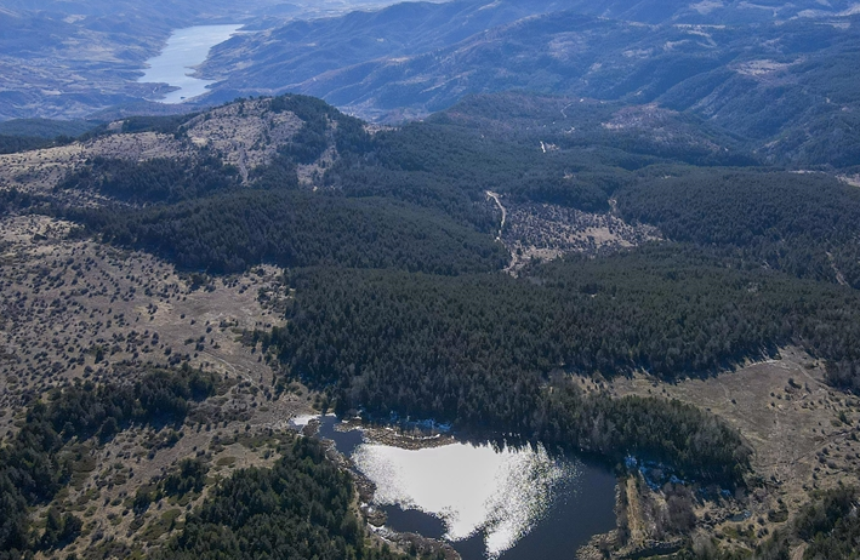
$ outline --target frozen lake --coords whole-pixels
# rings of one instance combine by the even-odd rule
[[[211,48],[216,45],[227,40],[243,26],[235,24],[228,25],[211,25],[190,27],[174,31],[162,52],[157,56],[147,61],[148,66],[143,77],[137,80],[142,83],[167,84],[180,89],[169,92],[157,102],[172,104],[180,103],[206,93],[206,87],[214,82],[193,77],[194,68],[205,61]]]

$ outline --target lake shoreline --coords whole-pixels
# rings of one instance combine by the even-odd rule
[[[197,69],[206,61],[211,48],[228,40],[242,28],[243,24],[232,24],[202,25],[174,30],[159,54],[147,60],[143,76],[137,79],[138,83],[157,85],[152,91],[154,97],[151,101],[171,105],[181,104],[192,101],[209,92],[208,86],[217,82],[197,77]]]
[[[406,428],[368,423],[353,419],[340,423],[332,415],[308,421],[302,428],[303,434],[333,441],[331,451],[342,466],[352,472],[360,497],[360,510],[377,535],[393,542],[412,543],[415,539],[457,551],[463,560],[512,560],[540,556],[549,560],[567,558],[595,538],[616,529],[617,479],[606,466],[513,438],[516,443],[507,443],[502,439],[473,438],[452,434],[446,425],[434,430],[411,425]]]

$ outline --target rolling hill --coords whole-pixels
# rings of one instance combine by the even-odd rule
[[[646,4],[610,3],[599,13],[590,5],[566,4],[561,12],[556,2],[456,2],[438,5],[403,4],[377,12],[354,13],[344,17],[289,24],[281,28],[235,38],[216,48],[203,70],[208,76],[221,81],[210,98],[222,102],[239,95],[292,91],[317,96],[363,117],[394,121],[445,109],[467,94],[515,90],[585,97],[640,105],[650,103],[694,114],[748,141],[748,146],[775,162],[804,166],[830,164],[841,168],[858,164],[855,117],[859,101],[851,84],[857,81],[857,19],[848,5],[826,11],[784,6],[766,12],[743,3],[709,9],[661,3],[662,11]]]
[[[837,554],[856,533],[851,510],[857,493],[843,484],[860,466],[855,450],[860,406],[860,248],[854,231],[860,216],[860,190],[826,173],[792,173],[745,149],[746,140],[693,113],[648,104],[507,92],[467,96],[446,110],[398,127],[372,126],[312,97],[296,95],[240,100],[186,115],[127,117],[98,126],[81,136],[0,155],[0,389],[0,489],[0,559],[31,553],[48,557],[243,558],[250,551],[282,550],[328,558],[457,558],[443,541],[388,533],[384,545],[367,525],[380,517],[355,505],[374,493],[337,455],[287,427],[285,418],[326,410],[384,423],[395,416],[449,422],[460,434],[568,451],[614,467],[619,482],[617,530],[585,548],[618,559],[672,549],[692,559],[730,558],[735,551],[756,558]],[[28,121],[25,132],[55,124]],[[639,460],[662,474],[642,474]]]

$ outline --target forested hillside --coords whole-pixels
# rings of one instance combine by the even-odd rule
[[[668,238],[714,248],[723,248],[750,263],[760,263],[802,277],[846,283],[856,288],[860,287],[860,250],[854,225],[860,218],[860,190],[823,174],[795,174],[776,172],[767,173],[731,170],[709,171],[676,169],[674,175],[643,182],[618,194],[618,205],[626,217],[657,225]]]
[[[689,524],[716,538],[715,526],[749,508],[786,538],[743,530],[743,545],[838,550],[839,535],[853,536],[843,494],[816,495],[818,480],[830,481],[855,458],[854,394],[860,394],[860,251],[854,226],[860,218],[858,191],[831,172],[793,173],[746,149],[744,141],[697,116],[656,107],[512,93],[469,97],[446,112],[401,127],[375,128],[316,99],[299,96],[247,100],[180,117],[140,117],[103,125],[65,146],[3,156],[8,165],[27,171],[5,173],[0,206],[3,223],[31,229],[7,236],[1,255],[11,266],[42,257],[33,273],[31,297],[58,289],[40,308],[58,313],[67,298],[105,297],[107,316],[80,315],[93,330],[129,322],[135,333],[107,335],[90,350],[74,348],[57,327],[44,329],[51,345],[92,360],[87,380],[44,394],[17,392],[29,420],[12,425],[0,455],[8,521],[1,532],[5,550],[52,551],[89,537],[85,512],[63,502],[80,454],[102,452],[120,435],[145,429],[181,448],[166,427],[200,435],[176,464],[103,505],[125,510],[115,525],[138,541],[98,543],[100,554],[130,554],[150,547],[153,558],[236,557],[402,558],[366,536],[351,480],[314,441],[277,435],[276,406],[316,406],[382,423],[398,419],[450,422],[457,435],[535,445],[589,456],[632,480],[650,476],[629,465],[649,465],[684,491],[651,481],[630,483],[682,510]],[[804,378],[778,379],[780,391],[761,394],[761,409],[740,413],[736,399],[706,407],[694,398],[670,398],[664,388],[714,379],[788,353],[804,355]],[[816,465],[810,484],[779,480],[761,456],[761,438],[744,430],[740,415],[779,414],[777,426],[802,424]],[[109,270],[150,253],[147,266],[120,273],[135,289],[107,288],[111,273],[97,270],[94,256],[75,262],[88,243],[108,253]],[[245,293],[265,312],[242,326],[219,309]],[[109,382],[102,364],[125,346],[135,383]],[[805,410],[828,410],[830,424],[806,425],[781,407],[796,399]],[[217,332],[246,354],[237,365],[217,355]],[[783,483],[796,501],[770,514],[759,504],[774,503]],[[219,377],[186,363],[210,367],[218,361],[231,394],[215,396]],[[138,291],[165,298],[116,312]],[[697,549],[680,534],[682,554],[722,554],[722,547]],[[25,298],[9,293],[16,322],[26,316]],[[0,355],[10,373],[20,366],[24,351]],[[618,380],[650,383],[648,390],[619,392]],[[144,450],[127,458],[116,444],[117,463],[155,456]],[[197,315],[201,299],[215,297],[216,309]],[[181,369],[156,369],[159,360],[187,364]],[[150,274],[166,282],[161,288],[142,283]],[[70,245],[69,257],[53,253],[61,242]],[[267,277],[271,283],[254,289],[253,277]],[[172,347],[153,333],[180,338]],[[821,498],[824,510],[800,505]],[[60,372],[64,361],[39,365]],[[174,325],[165,318],[184,305]],[[196,410],[194,429],[182,420]],[[234,315],[248,317],[249,302]]]
[[[860,298],[850,289],[799,281],[772,272],[731,270],[690,247],[676,246],[593,261],[577,259],[532,270],[527,277],[517,280],[502,276],[449,279],[386,272],[333,274],[324,270],[299,274],[292,280],[299,293],[288,328],[274,338],[295,373],[321,384],[338,382],[348,406],[366,406],[378,412],[394,408],[419,416],[441,416],[471,424],[525,421],[530,415],[520,408],[527,401],[517,393],[533,394],[550,372],[559,368],[587,373],[620,374],[641,368],[666,378],[724,368],[748,358],[764,356],[791,342],[806,345],[810,350],[837,363],[856,363],[856,317],[860,309]]]
[[[769,353],[785,343],[801,344],[831,361],[833,376],[841,385],[854,386],[851,311],[846,318],[833,315],[838,306],[854,309],[853,292],[835,287],[839,283],[857,285],[857,242],[851,225],[858,220],[859,202],[855,189],[825,175],[793,174],[757,167],[690,167],[667,157],[673,146],[710,146],[721,138],[667,113],[657,117],[672,142],[655,143],[639,136],[607,134],[601,120],[625,118],[613,107],[584,125],[584,139],[592,129],[597,146],[557,133],[566,125],[556,121],[545,131],[541,117],[561,101],[526,97],[477,98],[427,122],[369,135],[354,120],[303,96],[275,98],[271,111],[294,111],[306,123],[271,165],[260,167],[249,185],[238,184],[235,170],[206,153],[189,162],[97,160],[56,187],[60,190],[94,191],[118,201],[147,206],[109,205],[100,208],[60,208],[61,213],[118,245],[144,248],[174,261],[185,269],[233,273],[266,262],[286,267],[397,269],[446,276],[503,269],[508,258],[491,236],[498,216],[486,199],[486,191],[497,191],[506,201],[551,204],[591,212],[606,212],[617,198],[617,209],[627,219],[657,226],[668,238],[685,244],[666,249],[648,249],[596,262],[569,260],[567,264],[534,267],[519,281],[503,276],[446,279],[388,273],[298,275],[302,283],[285,359],[312,355],[316,370],[295,362],[296,371],[321,383],[336,381],[343,374],[325,359],[326,349],[344,367],[407,360],[412,371],[434,371],[446,377],[444,363],[460,368],[473,361],[482,375],[505,376],[512,368],[546,375],[554,367],[616,375],[641,368],[666,378],[690,372],[710,371]],[[383,305],[379,296],[395,286],[404,298],[419,298],[392,317],[387,308],[346,316],[356,319],[367,314],[382,322],[367,331],[368,341],[355,334],[365,331],[338,321],[345,330],[333,340],[322,334],[344,306]],[[425,406],[419,413],[473,421],[497,410],[499,418],[508,418],[505,405],[479,406],[479,411],[461,412],[452,402],[495,402],[499,398],[457,398],[442,407],[428,404],[447,400],[439,395],[407,399]],[[338,148],[335,163],[326,166],[317,193],[299,185],[297,167],[317,160],[330,146]],[[397,355],[389,330],[401,320],[398,332],[411,332],[410,358],[371,357],[367,349],[382,335],[385,351]],[[514,137],[508,137],[501,109],[521,100],[533,105],[513,116],[522,125]],[[432,321],[451,321],[448,327],[430,327],[431,339],[419,337],[421,309],[434,309]],[[316,305],[329,308],[312,329],[300,325],[312,319]],[[576,102],[560,107],[574,115],[589,113]],[[457,339],[477,346],[456,356]],[[369,395],[349,397],[353,405],[366,405]],[[548,152],[537,139],[559,140]],[[347,349],[354,344],[364,358],[356,361]],[[182,135],[181,120],[169,126],[175,135]],[[432,293],[446,293],[446,300],[432,302]],[[340,123],[334,135],[327,127],[330,120]],[[388,377],[379,386],[396,388]],[[795,306],[799,294],[804,294],[804,306]],[[393,406],[386,398],[378,406],[380,409]],[[441,310],[456,310],[447,320]],[[320,340],[301,339],[313,332]],[[792,281],[791,277],[825,282]]]
[[[50,143],[38,137],[16,136],[6,136],[0,136],[0,154],[9,154],[32,149],[42,148],[50,145]]]
[[[240,272],[253,265],[267,263],[288,267],[335,265],[360,268],[391,268],[445,274],[496,270],[503,267],[507,259],[502,248],[488,237],[453,222],[444,215],[387,200],[367,199],[358,200],[335,196],[263,191],[243,191],[163,208],[154,208],[141,211],[69,211],[67,215],[82,222],[109,241],[122,245],[146,249],[168,258],[187,270],[201,269],[216,273]]]
[[[120,201],[133,203],[174,202],[201,197],[222,190],[237,186],[238,170],[226,166],[218,159],[210,156],[198,161],[159,158],[139,163],[118,159],[95,158],[87,168],[68,177],[55,188],[59,190],[74,189],[95,191],[103,195]]]
[[[296,438],[292,445],[283,446],[283,456],[272,469],[249,469],[238,473],[223,483],[186,524],[179,535],[149,557],[155,559],[214,559],[269,558],[316,558],[322,560],[360,559],[365,560],[405,560],[408,556],[370,546],[366,543],[363,525],[353,510],[354,488],[351,477],[326,458],[325,451],[319,442],[306,438]]]
[[[583,125],[583,139],[563,136],[564,121],[540,127],[563,102],[526,97],[476,98],[432,120],[370,135],[354,120],[308,98],[286,96],[271,102],[271,111],[292,111],[305,123],[270,165],[258,168],[249,184],[240,185],[236,170],[207,151],[187,161],[153,160],[136,163],[98,158],[57,186],[58,191],[94,192],[118,202],[95,208],[60,207],[57,211],[116,244],[150,250],[189,270],[233,273],[264,262],[291,268],[314,267],[389,269],[447,275],[501,270],[509,258],[492,236],[498,217],[485,192],[498,192],[506,201],[548,204],[605,213],[613,200],[624,219],[656,225],[671,240],[687,243],[668,250],[651,249],[603,261],[536,267],[519,281],[497,276],[448,280],[377,273],[346,281],[350,303],[338,301],[339,289],[329,285],[316,296],[303,287],[299,290],[298,337],[290,337],[288,356],[311,355],[320,364],[321,341],[301,342],[301,335],[324,332],[341,307],[385,302],[368,296],[400,285],[405,298],[427,298],[440,291],[454,300],[410,305],[401,310],[402,332],[413,332],[412,351],[436,355],[445,347],[448,364],[479,363],[479,369],[501,377],[513,366],[546,374],[555,366],[611,374],[642,368],[662,376],[709,371],[774,351],[780,344],[800,343],[831,360],[841,384],[853,385],[850,320],[831,316],[834,302],[854,295],[831,286],[791,281],[791,277],[857,285],[857,254],[852,227],[860,208],[855,190],[826,176],[790,174],[764,168],[744,169],[682,166],[666,154],[691,147],[733,142],[669,114],[654,115],[670,140],[657,143],[629,132],[608,133],[602,122],[628,118],[622,109],[595,107],[598,117]],[[454,309],[452,340],[424,341],[411,326],[422,308],[435,309],[434,322],[446,316],[439,310]],[[316,193],[299,184],[297,170],[337,148],[335,163],[326,165]],[[339,340],[336,359],[348,366],[348,346],[354,342],[363,354],[374,344],[353,335],[363,331],[351,326]],[[450,404],[420,412],[475,420],[497,405],[464,414]],[[530,103],[512,117],[522,126],[509,138],[502,109],[519,101]],[[299,326],[320,303],[332,307],[313,330]],[[454,358],[455,340],[471,340],[484,348]],[[576,102],[560,106],[564,116],[588,115],[589,109]],[[312,375],[328,383],[342,375],[328,365]],[[809,307],[787,312],[797,293],[806,293]],[[172,120],[164,130],[182,138],[184,119]],[[347,277],[320,273],[309,287]],[[416,362],[415,371],[439,371],[439,363]],[[500,337],[503,324],[517,333],[514,344]],[[368,313],[391,327],[388,309]],[[831,338],[809,320],[845,333]],[[134,131],[163,126],[155,121],[135,126]],[[493,337],[478,344],[476,333],[493,333]],[[505,315],[472,325],[487,313]],[[440,399],[415,398],[425,406]],[[588,309],[591,320],[576,320]],[[726,164],[744,157],[739,150]],[[584,143],[590,133],[598,145]],[[762,269],[785,271],[785,277]],[[716,157],[724,150],[707,148]],[[434,337],[451,327],[437,328]]]
[[[54,393],[48,402],[35,401],[28,408],[25,426],[0,449],[0,487],[3,497],[0,510],[0,559],[13,559],[39,551],[48,551],[66,546],[78,536],[83,522],[70,511],[51,511],[56,520],[54,527],[49,522],[41,535],[33,526],[27,508],[51,503],[56,494],[68,486],[75,475],[86,471],[86,447],[92,437],[104,443],[133,425],[181,425],[193,404],[214,394],[216,381],[212,376],[187,369],[176,372],[158,370],[144,373],[136,382],[119,385],[97,385],[89,381]]]
[[[91,130],[100,124],[98,121],[55,120],[34,118],[36,119],[16,119],[0,122],[0,135],[9,136],[21,136],[49,140],[61,137],[75,138]]]

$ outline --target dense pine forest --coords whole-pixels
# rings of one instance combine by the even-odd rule
[[[304,192],[236,191],[218,197],[201,199],[171,206],[159,206],[140,211],[71,210],[68,214],[117,244],[148,249],[172,260],[185,269],[221,273],[240,272],[253,265],[271,263],[286,267],[299,267],[333,265],[357,268],[396,268],[440,274],[450,274],[496,270],[504,266],[506,259],[503,249],[490,238],[452,221],[442,214],[386,199],[352,199],[336,196],[314,196]]]
[[[858,238],[854,226],[860,218],[860,191],[822,173],[803,174],[779,172],[754,172],[729,169],[712,171],[677,169],[669,176],[640,183],[618,194],[619,208],[628,218],[654,224],[669,238],[710,248],[722,248],[753,265],[764,265],[796,276],[834,282],[838,279],[856,288],[860,287]]]
[[[245,469],[223,483],[185,525],[179,535],[150,557],[154,559],[223,559],[316,558],[320,560],[405,560],[407,556],[391,552],[389,548],[373,548],[366,543],[363,526],[352,507],[355,492],[351,477],[327,459],[322,445],[313,439],[297,438],[292,444],[283,446],[282,457],[272,469]]]
[[[285,330],[276,330],[264,344],[274,344],[292,372],[309,382],[334,387],[340,409],[363,408],[377,415],[393,410],[416,417],[444,418],[468,426],[509,429],[525,434],[541,434],[552,422],[567,421],[548,417],[542,389],[556,371],[618,375],[642,369],[668,379],[731,367],[745,359],[775,354],[779,345],[797,343],[832,361],[831,382],[853,388],[857,378],[841,375],[840,364],[856,364],[856,318],[860,309],[860,298],[850,289],[793,279],[778,273],[729,269],[705,258],[694,248],[680,246],[653,249],[596,260],[575,259],[534,268],[527,277],[477,276],[450,278],[399,273],[319,270],[295,273],[290,279],[298,294]],[[733,441],[723,448],[710,442],[698,454],[726,454],[705,462],[716,471],[737,462]],[[571,433],[565,441],[586,449],[596,447],[611,455],[624,453],[625,445],[603,446]],[[658,440],[649,450],[658,456],[676,452]],[[570,410],[581,412],[588,401],[572,397]],[[637,441],[647,448],[647,438],[617,434],[621,441]],[[621,412],[615,426],[624,426],[629,420]],[[579,421],[603,415],[597,409]],[[661,415],[659,402],[653,401],[653,413]]]
[[[52,142],[36,137],[14,136],[0,135],[0,154],[10,154],[22,151],[49,147]]]
[[[158,158],[139,163],[118,159],[97,158],[85,169],[68,177],[55,188],[60,191],[70,189],[95,191],[103,195],[119,201],[134,203],[177,202],[201,197],[236,186],[238,172],[235,168],[223,165],[219,158],[205,156],[198,161],[179,160],[168,158]]]

